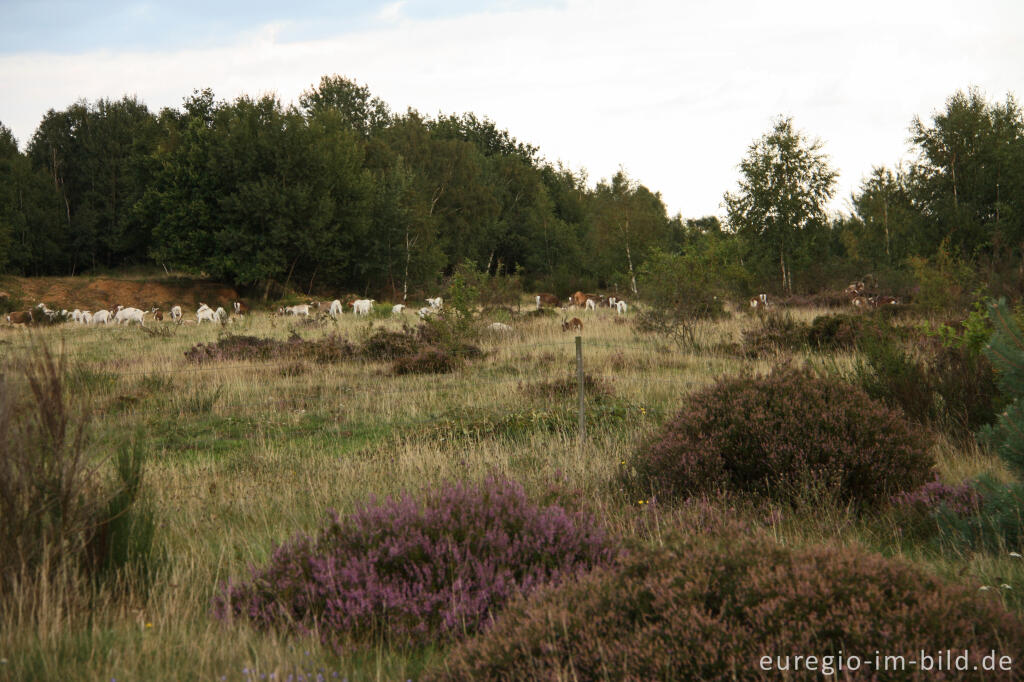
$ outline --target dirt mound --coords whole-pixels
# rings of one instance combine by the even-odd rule
[[[225,307],[239,296],[233,287],[214,282],[182,278],[159,280],[128,280],[100,277],[54,277],[28,278],[8,277],[2,282],[3,288],[21,300],[22,305],[27,307],[43,301],[52,307],[71,309],[78,308],[90,310],[115,307],[119,305],[146,308],[158,306],[166,310],[176,304],[185,307],[192,307],[203,301],[213,307],[220,305]]]

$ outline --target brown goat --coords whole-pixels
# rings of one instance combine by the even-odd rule
[[[583,322],[578,318],[574,317],[572,319],[562,322],[562,331],[576,330],[582,332],[583,326]]]
[[[536,295],[536,299],[538,303],[538,307],[543,306],[556,307],[560,305],[561,301],[556,295],[549,293],[541,293]]]
[[[6,316],[7,319],[12,325],[23,324],[27,325],[33,323],[34,321],[31,311],[15,311]]]

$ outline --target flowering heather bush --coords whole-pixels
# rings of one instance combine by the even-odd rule
[[[857,388],[835,379],[816,378],[806,371],[782,368],[763,378],[746,376],[728,379],[688,397],[682,410],[665,424],[660,433],[638,451],[633,462],[642,489],[667,497],[730,491],[755,493],[782,501],[797,501],[807,488],[828,494],[839,500],[860,503],[883,501],[896,492],[915,489],[931,479],[932,462],[927,434],[904,420],[901,413],[873,400]]]
[[[981,496],[967,481],[955,486],[944,483],[936,479],[911,492],[903,492],[892,496],[891,501],[895,506],[927,512],[932,512],[941,507],[949,510],[961,516],[966,516],[977,512],[982,500]]]
[[[301,534],[276,550],[266,568],[253,568],[249,582],[224,585],[214,604],[218,617],[244,617],[260,628],[276,628],[305,632],[316,628],[324,642],[338,650],[357,648],[382,638],[394,645],[421,644],[455,638],[481,629],[508,599],[541,585],[609,563],[614,554],[611,541],[593,519],[581,512],[571,513],[556,505],[539,506],[530,502],[519,484],[493,478],[480,485],[456,485],[426,493],[419,501],[408,497],[379,504],[370,503],[344,519],[333,514],[315,539]]]
[[[729,534],[711,538],[669,539],[663,547],[638,548],[623,555],[613,568],[598,570],[576,581],[541,590],[510,605],[487,632],[457,645],[438,668],[423,679],[448,680],[489,679],[741,680],[780,679],[784,673],[762,671],[761,657],[800,654],[873,656],[875,651],[916,660],[920,651],[933,652],[945,642],[956,642],[956,650],[968,649],[973,663],[993,649],[1018,661],[1024,650],[1024,623],[975,588],[947,584],[905,563],[847,548],[820,547],[794,551],[765,540],[752,540]],[[914,672],[894,673],[862,665],[855,679],[916,679]],[[984,672],[950,674],[954,679],[980,679]]]

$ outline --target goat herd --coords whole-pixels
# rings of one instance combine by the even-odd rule
[[[112,309],[86,310],[77,308],[72,310],[55,310],[42,303],[29,310],[11,312],[5,318],[13,326],[26,326],[45,322],[52,323],[70,322],[82,325],[129,325],[133,323],[145,326],[147,319],[158,322],[164,321],[165,313],[157,306],[147,309],[119,305]],[[548,293],[537,294],[534,298],[538,310],[544,307],[559,307],[563,312],[562,330],[582,331],[582,322],[579,318],[565,319],[568,309],[595,310],[599,307],[611,308],[621,316],[628,311],[628,304],[620,299],[576,291],[567,301]],[[348,306],[355,317],[373,314],[375,300],[351,297],[344,305],[340,298],[329,301],[314,301],[277,308],[276,314],[280,316],[312,317],[327,316],[338,320]],[[194,314],[195,320],[186,319],[182,306],[174,305],[168,312],[169,320],[177,324],[228,323],[249,313],[249,307],[243,300],[232,301],[233,312],[230,317],[224,307],[213,308],[205,303],[200,303]],[[415,311],[421,320],[436,315],[443,309],[444,299],[440,296],[426,299],[427,305]],[[400,303],[391,306],[391,315],[403,316],[409,308]],[[492,323],[490,329],[496,332],[509,332],[511,328],[501,323]]]

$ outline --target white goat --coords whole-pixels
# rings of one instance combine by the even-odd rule
[[[371,299],[360,299],[362,300],[357,300],[352,303],[353,309],[353,313],[356,315],[369,315],[372,311],[375,300]]]
[[[223,307],[218,307],[215,312],[215,316],[218,321],[224,321],[227,317],[227,313]]]
[[[298,304],[300,305],[286,306],[283,310],[283,314],[298,316],[301,315],[308,317],[310,316],[310,308],[309,304]]]
[[[183,315],[182,309],[179,305],[175,305],[170,309],[171,318],[173,322],[178,323],[181,319]]]
[[[133,322],[137,322],[144,327],[144,318],[145,312],[140,309],[132,307],[122,308],[120,307],[115,316],[115,320],[119,326],[122,323],[129,324]]]
[[[392,311],[391,311],[393,315],[402,315],[406,307],[404,304],[397,304],[392,307]]]
[[[493,332],[503,334],[511,333],[514,330],[509,325],[499,322],[494,322],[489,325],[488,329]]]
[[[86,310],[81,312],[81,323],[87,325],[92,324],[93,316],[91,312]]]
[[[596,305],[595,301],[591,298],[587,298],[586,300],[585,307],[587,310],[595,310],[596,312]]]
[[[102,309],[95,312],[92,316],[90,324],[99,324],[101,323],[105,325],[109,323],[111,317],[110,310]]]
[[[429,307],[422,307],[416,312],[420,319],[425,319],[432,316],[436,313],[436,309]]]
[[[436,310],[441,308],[443,305],[443,297],[437,297],[435,298],[427,298],[426,301],[430,307]]]
[[[329,313],[332,319],[336,319],[342,315],[343,315],[343,306],[340,300],[336,299],[331,302],[330,306]]]
[[[200,324],[205,320],[213,323],[219,321],[215,312],[203,303],[196,313],[196,325]]]
[[[616,302],[615,306],[619,315],[627,314],[628,309],[628,304],[624,301],[620,300]]]

